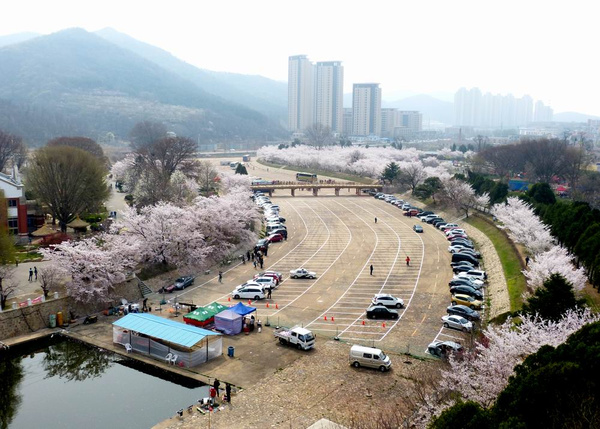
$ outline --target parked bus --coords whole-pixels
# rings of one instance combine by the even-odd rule
[[[318,179],[316,174],[301,172],[296,174],[296,181],[301,182],[305,182],[316,183]]]
[[[251,160],[251,158],[249,154],[245,154],[247,155],[243,155],[242,161],[245,162],[250,162]]]

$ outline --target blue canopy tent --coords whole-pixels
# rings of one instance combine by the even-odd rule
[[[214,316],[215,329],[227,335],[236,335],[242,331],[242,326],[243,316],[235,312],[228,309],[221,312]]]
[[[257,310],[255,309],[257,308],[244,305],[241,301],[237,304],[229,309],[242,316],[244,316]]]

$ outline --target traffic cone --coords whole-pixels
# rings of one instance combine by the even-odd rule
[[[382,324],[383,329],[384,328],[386,328],[386,325],[384,321]]]
[[[276,302],[276,309],[278,309],[278,304]]]
[[[232,301],[231,300],[231,297],[228,297],[228,302]]]
[[[334,322],[334,316],[332,316],[331,319],[332,322]]]
[[[362,325],[364,326],[365,325],[365,321],[363,319],[362,321]]]
[[[327,317],[325,314],[324,319],[326,321],[327,321]]]
[[[252,305],[252,304],[251,300],[248,300],[248,305]]]
[[[269,308],[269,304],[267,301],[266,306],[266,308]]]

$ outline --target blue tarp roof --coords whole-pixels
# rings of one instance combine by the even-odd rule
[[[145,335],[166,341],[186,347],[191,347],[206,337],[212,335],[221,335],[217,333],[160,317],[145,313],[130,313],[112,324],[113,325],[141,333]]]
[[[256,309],[257,308],[244,305],[241,301],[237,304],[229,309],[243,316],[244,315],[248,314],[254,311],[256,311]]]

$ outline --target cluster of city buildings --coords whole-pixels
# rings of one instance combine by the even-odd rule
[[[494,95],[490,93],[482,94],[479,88],[473,88],[469,90],[462,88],[456,92],[454,99],[455,126],[460,126],[501,129],[524,127],[532,123],[538,123],[551,122],[553,118],[553,111],[551,107],[547,106],[541,101],[534,102],[528,94],[516,99],[512,94],[504,95]]]
[[[381,89],[378,83],[354,83],[353,87],[351,108],[343,108],[344,69],[340,61],[311,62],[306,55],[289,56],[288,71],[288,130],[293,133],[302,133],[309,128],[318,125],[329,128],[333,134],[348,136],[352,140],[405,137],[422,130],[422,114],[416,111],[402,111],[397,109],[381,107],[382,97]]]

